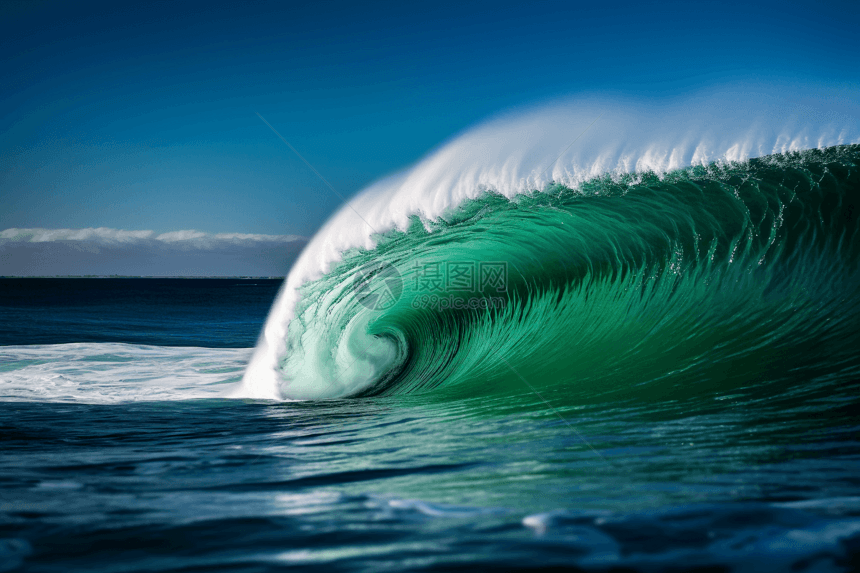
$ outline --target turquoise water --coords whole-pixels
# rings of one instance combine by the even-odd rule
[[[747,163],[680,170],[661,176],[643,175],[591,180],[576,191],[560,186],[510,199],[490,194],[468,202],[427,228],[415,216],[407,233],[394,231],[379,237],[375,250],[353,250],[323,278],[303,284],[281,363],[285,396],[298,398],[352,395],[400,395],[433,390],[436,396],[474,397],[540,389],[553,394],[552,404],[573,406],[597,402],[691,400],[696,404],[710,400],[807,399],[852,388],[857,367],[858,271],[857,145],[754,159]],[[501,268],[505,276],[479,284],[481,271]],[[356,273],[368,274],[360,292],[356,290]]]
[[[82,342],[71,328],[60,344],[0,346],[0,421],[4,445],[0,458],[0,554],[6,570],[156,571],[307,569],[378,571],[567,568],[594,570],[856,571],[860,554],[860,448],[857,412],[860,365],[858,215],[860,146],[850,145],[674,171],[592,179],[576,189],[558,185],[509,198],[486,192],[430,223],[415,216],[407,230],[377,234],[374,248],[349,250],[328,272],[303,283],[276,367],[283,398],[317,398],[307,402],[236,398],[252,349],[237,347],[263,318],[277,286],[244,295],[238,285],[208,312],[193,293],[177,298],[174,285],[150,286],[150,301],[173,301],[162,330],[124,343],[119,324],[137,313],[151,321],[150,303],[136,306],[116,294],[95,294],[110,339]],[[223,308],[249,308],[233,329]],[[183,346],[181,325],[186,307],[195,324]],[[75,316],[81,309],[58,305],[53,314]]]

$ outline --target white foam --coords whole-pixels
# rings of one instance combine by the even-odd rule
[[[112,403],[225,397],[234,390],[251,353],[251,349],[223,349],[145,346],[113,343],[78,343],[53,345],[11,346],[0,347],[0,401],[15,401]]]
[[[271,311],[262,336],[243,380],[241,395],[263,398],[283,398],[283,388],[290,385],[279,367],[286,351],[287,330],[298,300],[298,287],[327,273],[343,252],[354,247],[375,248],[373,234],[406,229],[412,215],[430,221],[489,190],[509,197],[544,188],[553,181],[577,189],[583,182],[605,174],[658,173],[714,162],[738,162],[763,155],[860,142],[860,128],[857,93],[787,86],[766,89],[741,87],[670,101],[639,103],[593,97],[555,103],[539,108],[500,117],[471,129],[435,151],[412,168],[371,185],[338,211],[311,240],[291,271]]]

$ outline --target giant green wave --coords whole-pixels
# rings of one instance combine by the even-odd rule
[[[352,249],[327,275],[303,285],[279,366],[286,378],[303,382],[284,389],[287,397],[308,398],[435,392],[442,396],[533,391],[568,405],[591,400],[655,400],[744,396],[758,399],[790,396],[795,399],[826,395],[836,385],[854,384],[860,371],[860,287],[858,219],[860,145],[848,145],[764,157],[738,163],[694,167],[657,175],[653,173],[597,177],[574,190],[558,184],[510,199],[488,192],[429,223],[414,216],[407,232],[392,231],[377,237],[374,249]],[[506,287],[449,285],[441,291],[427,276],[449,264],[504,263],[507,267]],[[368,309],[368,291],[392,295],[385,273],[393,266],[403,279],[397,299]],[[499,302],[447,309],[451,300],[485,299]],[[357,289],[356,273],[370,278]]]

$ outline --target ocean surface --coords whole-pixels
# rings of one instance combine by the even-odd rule
[[[473,397],[425,393],[305,402],[227,399],[218,392],[239,382],[252,348],[232,348],[252,342],[281,281],[253,280],[9,279],[2,281],[4,338],[16,326],[24,344],[0,347],[0,571],[261,571],[281,569],[351,571],[563,570],[856,571],[860,554],[860,461],[855,388],[801,375],[813,388],[798,385],[757,398],[753,388],[705,389],[700,393],[642,392],[572,404],[540,380],[540,397],[527,387]],[[81,299],[98,311],[82,316]],[[239,321],[224,308],[244,309]],[[97,320],[102,334],[90,334]]]
[[[372,204],[387,203],[357,231],[336,217],[309,246],[286,281],[251,279],[3,279],[0,287],[0,571],[394,571],[559,570],[618,571],[857,571],[860,563],[860,145],[832,145],[733,161],[705,161],[661,171],[606,172],[576,183],[557,174],[528,192],[503,193],[497,185],[456,199],[436,218],[410,207],[401,223],[386,227],[380,218],[397,209],[401,191],[360,197],[350,218]]]

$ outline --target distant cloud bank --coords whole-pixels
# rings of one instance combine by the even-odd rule
[[[194,230],[181,230],[158,234],[150,230],[125,230],[100,227],[81,229],[12,228],[0,231],[0,276],[130,275],[151,276],[284,276],[306,243],[306,238],[294,235],[274,235],[227,233],[210,234]]]

